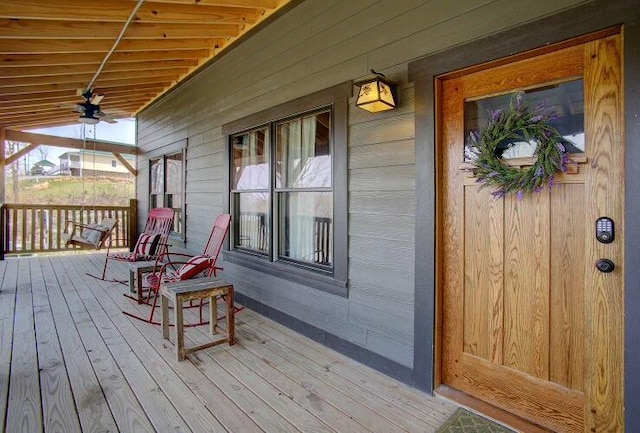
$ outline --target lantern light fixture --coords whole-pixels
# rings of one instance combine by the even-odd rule
[[[356,102],[356,106],[365,110],[373,113],[392,109],[396,107],[397,103],[397,97],[396,84],[388,81],[383,74],[371,69],[371,72],[375,75],[372,78],[355,83],[360,89]]]

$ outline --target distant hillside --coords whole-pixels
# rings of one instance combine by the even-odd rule
[[[7,177],[6,190],[6,202],[14,204],[43,204],[66,205],[104,205],[127,206],[130,199],[135,197],[135,191],[134,178],[102,177],[69,177],[54,176],[50,177],[27,178],[19,180],[15,186]]]

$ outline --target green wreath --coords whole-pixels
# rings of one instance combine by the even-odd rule
[[[515,193],[518,199],[522,199],[526,194],[542,191],[546,185],[551,190],[556,174],[566,172],[569,160],[564,143],[566,139],[549,123],[555,116],[547,110],[544,103],[534,107],[519,94],[510,100],[508,112],[500,109],[491,112],[488,124],[478,132],[471,132],[465,153],[472,167],[468,168],[481,186],[493,188],[492,194],[496,199]],[[501,157],[503,152],[514,143],[519,141],[536,142],[537,146],[534,152],[535,164],[526,168],[513,167],[503,163]]]

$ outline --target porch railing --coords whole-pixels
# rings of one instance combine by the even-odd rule
[[[267,214],[258,212],[241,212],[235,226],[236,246],[266,253],[268,246]],[[305,260],[321,265],[331,265],[332,258],[332,218],[322,217],[307,217],[307,222],[311,224],[313,238],[308,247],[309,250]],[[288,252],[289,244],[288,237],[284,236],[284,247]],[[288,233],[290,221],[285,219],[286,232]],[[306,217],[299,217],[300,220]]]
[[[131,239],[135,237],[135,200],[132,200],[129,206],[88,206],[20,204],[4,204],[1,209],[2,227],[2,237],[0,259],[4,258],[4,254],[20,254],[63,251],[73,249],[67,247],[62,239],[62,235],[67,229],[67,221],[73,221],[85,224],[100,222],[104,218],[108,217],[118,219],[118,224],[112,236],[112,247],[128,247]]]

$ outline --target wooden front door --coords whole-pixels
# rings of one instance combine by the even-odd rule
[[[623,279],[624,199],[623,102],[621,69],[622,39],[618,33],[597,39],[588,37],[488,65],[438,78],[436,86],[439,104],[438,176],[439,206],[439,252],[441,271],[439,280],[440,318],[440,385],[447,390],[452,388],[554,431],[622,431],[624,427],[623,367],[624,285]],[[557,176],[552,188],[520,198],[511,195],[495,199],[488,188],[483,189],[464,168],[465,136],[486,121],[487,110],[506,107],[513,92],[524,92],[524,97],[547,102],[558,115],[558,130],[568,139],[573,161],[568,172]],[[612,243],[601,243],[595,237],[596,219],[606,216],[614,220],[615,238]],[[597,259],[611,259],[617,267],[609,274],[595,268]],[[513,164],[524,166],[532,162],[525,154],[515,152]]]

